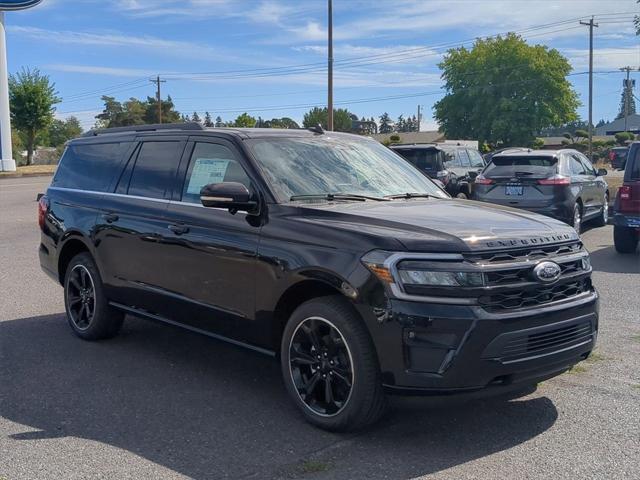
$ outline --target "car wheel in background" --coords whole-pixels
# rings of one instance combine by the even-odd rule
[[[623,254],[632,253],[636,251],[639,241],[638,236],[638,232],[631,228],[619,226],[614,226],[614,242],[616,251]]]
[[[579,235],[581,233],[582,225],[582,209],[579,203],[576,203],[574,207],[573,214],[572,222],[571,224]]]
[[[97,268],[90,254],[85,252],[77,255],[71,260],[65,273],[64,286],[64,299],[68,322],[76,335],[86,340],[97,340],[112,337],[117,334],[122,325],[124,317],[123,313],[109,306],[104,293],[104,288]]]
[[[463,199],[468,199],[468,198],[467,194],[463,192],[459,192],[456,196],[456,198]]]
[[[608,193],[605,194],[603,201],[603,205],[601,214],[597,218],[594,222],[594,225],[599,227],[607,225],[608,221],[609,199]]]
[[[377,421],[383,414],[386,408],[386,400],[382,387],[378,362],[374,346],[365,326],[349,302],[337,295],[309,300],[294,311],[284,330],[281,346],[281,367],[285,385],[293,401],[309,422],[325,430],[340,431],[360,429]]]

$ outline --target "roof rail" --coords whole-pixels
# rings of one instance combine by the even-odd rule
[[[184,123],[156,124],[140,125],[136,125],[121,127],[93,129],[82,135],[82,137],[90,137],[108,134],[129,133],[157,131],[165,130],[168,131],[202,131],[206,129],[200,123],[194,122],[186,122]]]

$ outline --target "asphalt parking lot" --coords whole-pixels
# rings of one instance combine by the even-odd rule
[[[289,403],[280,379],[278,365],[271,359],[188,332],[128,317],[121,336],[109,341],[89,343],[74,337],[63,315],[62,289],[40,271],[37,255],[38,238],[35,196],[46,188],[48,178],[0,179],[0,479],[37,479],[252,478],[405,479],[423,477],[443,479],[640,478],[640,255],[621,256],[613,250],[611,226],[587,231],[582,237],[592,254],[594,280],[602,296],[599,345],[594,356],[572,371],[538,385],[537,390],[517,399],[497,398],[479,401],[409,399],[393,398],[391,412],[378,426],[359,434],[339,435],[320,431],[306,424]]]

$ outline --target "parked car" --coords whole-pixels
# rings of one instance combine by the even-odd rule
[[[595,225],[600,226],[606,225],[608,218],[609,190],[607,183],[603,178],[607,173],[606,169],[595,170],[591,162],[580,152],[571,149],[555,150],[528,150],[524,152],[505,152],[494,156],[489,164],[476,179],[474,199],[527,210],[559,219],[572,225],[579,234],[584,221],[593,220]]]
[[[618,190],[613,208],[614,212],[613,220],[614,226],[614,242],[616,250],[620,253],[632,253],[636,251],[638,245],[640,233],[640,142],[633,142],[630,146],[628,151],[623,184]]]
[[[391,148],[430,178],[439,180],[444,185],[446,190],[451,196],[464,199],[471,198],[473,178],[486,165],[478,150],[464,146],[445,144],[411,144],[409,145],[393,145]]]
[[[629,147],[615,147],[609,150],[609,159],[611,163],[612,168],[620,170],[624,170],[627,158],[628,150],[629,152]]]
[[[598,295],[592,283],[589,256],[572,228],[556,220],[517,210],[450,198],[421,173],[379,142],[358,136],[313,130],[243,129],[208,129],[190,123],[158,126],[136,126],[93,131],[68,144],[49,188],[38,204],[41,239],[39,253],[42,269],[63,286],[66,312],[70,328],[82,339],[95,340],[116,336],[126,313],[180,327],[278,358],[287,392],[301,413],[313,424],[331,430],[351,430],[373,423],[385,412],[385,392],[408,394],[501,392],[530,385],[560,373],[586,358],[594,348],[598,326]]]

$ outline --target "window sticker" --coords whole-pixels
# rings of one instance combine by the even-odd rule
[[[202,158],[197,158],[193,167],[186,193],[199,195],[202,187],[208,184],[223,182],[230,160]]]

